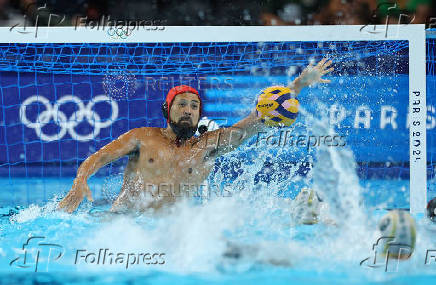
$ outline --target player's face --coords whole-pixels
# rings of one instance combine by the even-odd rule
[[[170,111],[170,117],[173,122],[177,124],[188,125],[191,127],[195,126],[198,124],[200,113],[200,103],[199,99],[197,95],[192,93],[184,93],[176,96],[172,104]]]

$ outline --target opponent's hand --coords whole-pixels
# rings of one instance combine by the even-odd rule
[[[324,58],[315,66],[311,63],[305,68],[299,77],[298,80],[299,87],[301,88],[312,85],[312,84],[321,83],[328,83],[332,82],[330,80],[322,79],[322,76],[329,73],[333,71],[335,69],[332,67],[328,68],[332,64],[332,60],[327,60],[327,58]]]
[[[67,211],[65,212],[71,213],[75,210],[76,210],[79,205],[83,200],[86,194],[87,199],[91,202],[93,201],[91,192],[87,183],[86,180],[76,178],[74,181],[72,188],[69,192],[59,204],[57,209],[61,209]]]

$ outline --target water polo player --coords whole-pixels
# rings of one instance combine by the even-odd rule
[[[59,208],[71,213],[79,206],[85,196],[92,202],[92,196],[87,182],[88,178],[105,165],[126,155],[129,157],[124,175],[122,188],[112,207],[111,211],[122,211],[127,210],[140,211],[150,208],[157,209],[165,205],[173,203],[182,196],[186,185],[200,185],[208,176],[213,166],[216,157],[233,150],[264,127],[255,110],[246,117],[231,127],[203,133],[198,137],[194,137],[201,114],[202,102],[200,92],[189,86],[183,85],[172,88],[168,93],[162,108],[164,116],[167,120],[167,128],[146,127],[131,129],[90,156],[80,165],[71,190],[59,204]],[[303,87],[318,83],[329,83],[322,76],[332,71],[329,67],[332,62],[324,59],[315,66],[310,64],[290,86],[297,95]],[[235,130],[242,136],[234,136]],[[234,137],[239,139],[232,139],[232,132]],[[209,142],[218,142],[213,145]]]

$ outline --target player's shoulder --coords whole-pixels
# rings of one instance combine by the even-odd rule
[[[155,136],[161,134],[161,128],[153,127],[139,127],[141,128],[136,128],[129,130],[126,134],[132,135],[138,138],[142,138],[146,137]]]

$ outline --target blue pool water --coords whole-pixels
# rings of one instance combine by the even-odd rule
[[[388,273],[383,267],[372,268],[359,262],[373,254],[371,247],[377,236],[375,229],[377,220],[385,211],[377,209],[377,205],[388,205],[394,203],[383,192],[390,188],[397,206],[407,206],[408,181],[390,181],[376,180],[360,181],[363,190],[367,219],[360,225],[346,230],[324,224],[290,227],[287,199],[262,196],[253,197],[241,195],[214,200],[204,204],[191,202],[181,203],[170,213],[156,217],[147,213],[137,216],[109,215],[102,212],[110,206],[104,203],[106,178],[92,178],[89,183],[96,199],[96,204],[83,203],[77,214],[71,215],[55,211],[56,203],[54,197],[63,191],[68,191],[73,178],[39,179],[17,179],[11,184],[9,179],[0,180],[1,189],[9,188],[11,195],[1,195],[0,222],[0,264],[1,284],[103,284],[109,282],[120,284],[203,284],[300,284],[304,283],[333,284],[429,284],[436,279],[436,260],[430,260],[429,264],[425,265],[427,249],[436,249],[436,227],[431,227],[424,218],[417,218],[418,234],[416,251],[411,259],[389,267]],[[85,258],[86,254],[96,253],[104,249],[115,254],[164,253],[165,265],[136,264],[127,269],[124,264],[96,264]],[[225,257],[229,242],[239,245],[240,256]],[[28,256],[27,263],[23,263],[24,254],[23,245],[31,237],[42,237],[31,240],[26,248]],[[33,257],[39,250],[40,254],[37,274]],[[374,195],[369,195],[369,189],[381,189]],[[56,259],[61,250],[62,256]],[[43,243],[52,244],[44,247]]]
[[[422,217],[417,217],[417,238],[415,250],[411,258],[401,262],[371,261],[375,255],[373,245],[380,236],[376,229],[378,221],[388,208],[409,208],[409,180],[359,180],[353,155],[350,149],[320,147],[316,152],[316,163],[307,178],[291,175],[276,183],[255,183],[256,175],[262,167],[261,163],[247,163],[242,166],[246,171],[231,183],[231,195],[204,199],[186,199],[159,214],[145,213],[124,215],[108,213],[109,202],[120,188],[121,174],[103,178],[93,177],[88,181],[96,202],[92,204],[85,202],[74,215],[56,211],[57,201],[70,189],[73,178],[27,178],[1,179],[0,214],[0,284],[101,284],[109,282],[120,284],[196,284],[200,283],[241,284],[286,284],[295,283],[354,284],[402,283],[427,284],[436,278],[436,227]],[[321,223],[311,226],[295,225],[292,216],[294,208],[290,199],[282,195],[283,190],[296,192],[307,183],[319,192],[328,205],[321,213]],[[217,183],[222,182],[219,170],[213,177]],[[327,128],[321,124],[313,124],[315,128]]]

